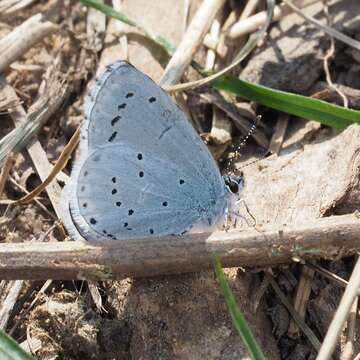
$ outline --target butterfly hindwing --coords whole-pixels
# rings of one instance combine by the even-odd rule
[[[87,237],[101,238],[105,235],[116,239],[137,238],[146,237],[151,235],[158,236],[168,234],[170,229],[172,233],[180,233],[191,226],[198,217],[198,207],[202,205],[197,199],[196,188],[192,182],[191,177],[180,173],[178,168],[171,164],[167,164],[162,160],[152,157],[151,153],[146,152],[140,153],[131,148],[120,145],[114,145],[94,152],[89,156],[80,172],[76,196],[82,218],[85,222],[82,228]],[[160,175],[156,170],[160,165],[163,170]],[[113,163],[118,163],[114,168]],[[94,230],[97,234],[91,234]],[[92,229],[89,234],[88,228]],[[99,163],[101,168],[99,172]]]

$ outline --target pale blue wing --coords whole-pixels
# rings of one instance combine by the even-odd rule
[[[182,233],[198,222],[214,222],[223,211],[226,205],[224,182],[211,155],[180,109],[174,104],[169,96],[149,78],[125,62],[117,62],[110,67],[95,84],[85,105],[86,121],[83,128],[81,144],[81,155],[76,163],[67,192],[71,214],[68,227],[74,229],[88,240],[121,239],[147,237]]]

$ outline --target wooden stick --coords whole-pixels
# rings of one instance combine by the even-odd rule
[[[220,255],[223,266],[230,267],[235,266],[258,267],[271,266],[291,262],[292,258],[333,258],[340,255],[345,256],[353,254],[360,249],[360,221],[355,215],[345,215],[313,220],[303,225],[281,226],[223,232],[208,234],[192,234],[145,240],[130,240],[107,242],[97,245],[84,244],[80,242],[42,243],[31,242],[0,245],[0,279],[80,279],[103,280],[124,278],[129,276],[142,277],[164,274],[192,272],[211,268],[213,254]]]

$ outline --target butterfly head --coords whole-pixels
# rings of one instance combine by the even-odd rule
[[[225,184],[226,190],[231,194],[237,194],[243,189],[244,185],[244,178],[242,173],[239,175],[233,175],[235,174],[228,175],[224,175],[223,177]]]

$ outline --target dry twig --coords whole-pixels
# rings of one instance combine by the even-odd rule
[[[291,261],[292,257],[317,258],[334,258],[340,253],[345,256],[351,254],[360,249],[360,222],[355,216],[347,215],[319,219],[302,225],[275,226],[239,231],[193,234],[189,234],[152,239],[107,242],[91,245],[78,242],[46,243],[0,244],[0,273],[2,279],[113,279],[131,276],[144,277],[173,273],[191,272],[212,268],[212,256],[217,253],[222,259],[223,266],[246,266],[255,267],[281,264]]]

